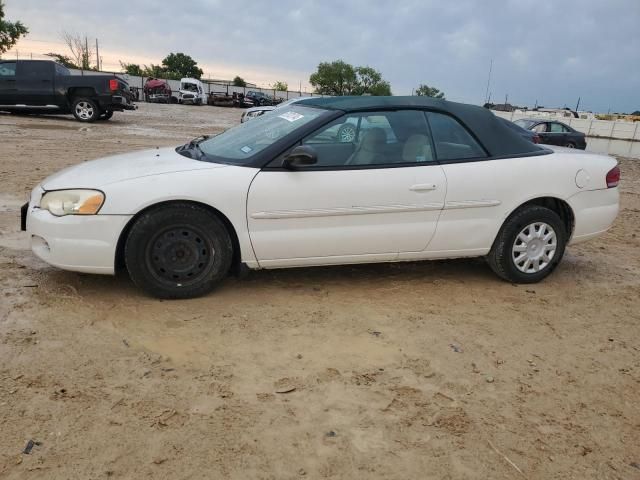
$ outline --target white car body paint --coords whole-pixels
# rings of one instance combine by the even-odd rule
[[[566,201],[574,212],[575,220],[572,243],[587,240],[607,231],[618,213],[619,188],[607,188],[605,176],[618,163],[611,157],[558,148],[553,154],[529,157],[404,167],[322,171],[272,171],[197,161],[182,156],[171,149],[136,152],[84,163],[64,170],[48,178],[33,190],[27,217],[27,229],[31,236],[33,251],[46,262],[64,269],[105,274],[113,274],[118,243],[128,223],[142,210],[165,201],[180,200],[198,202],[216,209],[230,221],[237,235],[242,261],[252,269],[479,256],[487,254],[505,219],[522,204],[534,198],[553,197]],[[105,203],[97,215],[56,217],[38,207],[44,190],[70,189],[93,188],[105,192]],[[580,186],[575,182],[580,171]]]

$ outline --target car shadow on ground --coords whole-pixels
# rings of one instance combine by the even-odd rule
[[[313,289],[344,286],[364,292],[372,288],[393,285],[405,285],[409,289],[413,283],[463,283],[470,286],[477,285],[505,284],[496,277],[482,258],[433,261],[330,266],[250,271],[241,277],[231,276],[223,281],[221,285],[205,297],[213,298],[230,293],[239,293],[248,294],[252,291],[276,288],[284,292],[290,290]],[[71,292],[73,296],[88,297],[99,295],[105,298],[111,297],[115,300],[124,296],[151,299],[134,285],[124,270],[115,276],[85,274],[46,268],[38,274],[40,282],[48,293],[63,294]]]
[[[56,115],[21,113],[16,113],[4,112],[0,112],[0,117],[6,118],[44,120],[55,122],[60,125],[60,128],[66,127],[73,128],[72,125],[86,126],[91,125],[105,125],[123,123],[125,123],[117,119],[116,115],[108,121],[104,121],[98,120],[90,123],[77,121],[72,114],[62,114]],[[52,125],[46,124],[18,124],[19,128],[31,128],[35,129],[44,128],[56,128]],[[115,112],[119,114],[123,112]]]

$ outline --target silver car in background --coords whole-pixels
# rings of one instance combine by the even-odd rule
[[[245,110],[242,115],[241,119],[241,123],[244,123],[251,119],[261,116],[268,112],[286,107],[292,104],[309,97],[304,97],[299,97],[293,98],[274,106],[264,106],[252,107]]]

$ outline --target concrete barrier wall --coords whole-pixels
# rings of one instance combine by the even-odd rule
[[[634,158],[640,158],[640,122],[633,122],[579,119],[570,117],[535,117],[536,120],[558,120],[585,134],[587,138],[587,151]],[[511,112],[493,112],[498,116],[513,121],[523,118],[534,118],[521,113]]]

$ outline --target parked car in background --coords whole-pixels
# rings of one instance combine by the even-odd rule
[[[110,119],[115,111],[134,110],[134,106],[128,83],[123,79],[115,75],[106,74],[98,75],[74,75],[65,67],[53,61],[29,60],[0,60],[0,110],[16,113],[43,114],[73,114],[77,121],[86,122]]]
[[[516,125],[536,133],[541,138],[541,143],[585,150],[586,148],[586,138],[585,134],[574,129],[564,123],[555,120],[535,119],[519,119],[514,122]]]
[[[274,101],[272,97],[262,92],[249,90],[244,96],[243,103],[245,107],[258,106],[267,106],[273,105]]]
[[[526,129],[510,121],[500,117],[497,117],[509,128],[525,139],[533,143],[537,144],[541,143],[541,139],[539,135],[535,132]]]
[[[178,102],[183,104],[200,105],[207,105],[208,100],[204,85],[200,80],[191,78],[182,78],[181,81],[179,93]]]
[[[283,102],[275,106],[268,106],[252,107],[245,110],[242,114],[241,119],[241,124],[249,120],[260,116],[268,112],[279,109],[287,107],[292,104],[309,97],[296,97]]]
[[[163,79],[149,78],[145,83],[143,88],[146,102],[157,103],[170,103],[171,99],[172,91],[167,81]]]
[[[599,154],[543,148],[524,139],[484,108],[425,97],[358,97],[308,98],[230,129],[213,137],[201,137],[179,147],[125,154],[78,164],[48,177],[33,189],[29,202],[21,210],[22,229],[28,232],[34,254],[58,268],[90,273],[114,274],[118,266],[125,266],[135,285],[160,298],[185,298],[205,294],[215,287],[235,266],[257,269],[471,257],[485,257],[497,276],[510,282],[529,283],[541,281],[557,267],[568,244],[589,240],[606,232],[618,214],[620,171],[614,158]],[[356,127],[350,142],[336,134],[346,124]]]

